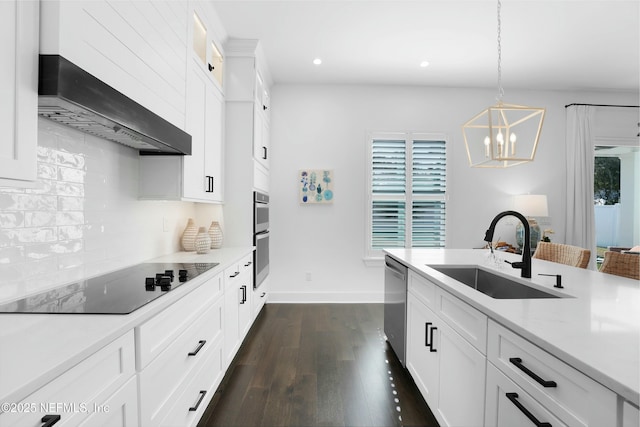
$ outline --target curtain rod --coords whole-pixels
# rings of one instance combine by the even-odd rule
[[[588,106],[605,107],[609,107],[628,108],[640,108],[640,106],[628,105],[617,105],[597,104],[593,104],[577,103],[573,103],[571,104],[565,105],[565,109],[566,108],[570,106]]]

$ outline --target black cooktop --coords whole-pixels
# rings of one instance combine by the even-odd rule
[[[57,288],[5,304],[0,305],[0,313],[35,313],[58,314],[128,314],[184,284],[195,277],[218,265],[218,263],[144,263]]]

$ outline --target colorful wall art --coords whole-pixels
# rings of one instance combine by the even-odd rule
[[[333,180],[333,170],[318,170],[306,169],[299,171],[298,179],[299,191],[299,198],[300,204],[324,204],[333,203],[334,194],[333,189],[334,185]]]

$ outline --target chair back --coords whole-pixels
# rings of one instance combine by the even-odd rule
[[[622,253],[611,251],[607,251],[604,255],[604,261],[599,271],[605,273],[612,274],[633,279],[640,280],[640,255],[636,254]]]
[[[586,268],[590,259],[590,250],[575,246],[548,242],[538,242],[533,258],[540,259],[563,264],[580,268]]]

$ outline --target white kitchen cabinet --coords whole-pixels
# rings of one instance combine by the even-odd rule
[[[213,44],[209,42],[209,33],[203,26],[200,16],[193,10],[192,30],[194,39],[193,47],[188,54],[186,125],[186,130],[192,137],[192,154],[187,156],[140,156],[140,176],[139,197],[145,199],[180,200],[209,203],[221,203],[224,199],[224,170],[223,166],[224,150],[223,144],[224,134],[224,119],[225,103],[221,85],[203,63],[202,53],[197,50],[202,43],[205,47]],[[211,65],[207,56],[209,51],[205,51],[205,58],[207,65]],[[195,40],[204,36],[205,41],[200,43]]]
[[[252,296],[252,256],[248,255],[235,263],[224,271],[225,289],[225,314],[224,327],[225,345],[224,349],[225,353],[225,360],[228,365],[234,357],[252,324],[254,319],[251,300]]]
[[[484,418],[484,404],[486,357],[470,342],[449,325],[466,324],[468,315],[457,313],[453,316],[449,310],[447,320],[424,304],[424,296],[430,294],[429,287],[424,293],[421,284],[426,281],[410,271],[407,317],[407,367],[441,426],[455,426],[482,425]],[[433,302],[438,307],[447,307],[451,304],[461,307],[465,303],[440,290],[436,290],[436,294],[440,293]],[[462,313],[468,310],[475,318],[478,314],[476,310],[469,306]],[[437,301],[446,301],[438,305]]]
[[[206,390],[217,387],[224,372],[220,359],[220,352],[223,342],[224,300],[222,296],[222,275],[218,274],[174,304],[136,329],[138,341],[138,359],[140,402],[140,425],[161,425],[168,416],[171,420],[173,403],[182,397],[187,390],[191,390],[191,385],[204,365],[208,368]],[[202,396],[201,404],[206,407],[212,396],[212,392]],[[181,413],[189,413],[188,405],[180,409]],[[199,387],[205,386],[198,381]]]
[[[492,364],[555,417],[570,426],[593,426],[616,425],[616,394],[552,355],[536,346],[494,321],[490,321],[489,325],[487,358]]]
[[[252,298],[251,296],[253,315],[254,319],[258,316],[260,312],[266,303],[269,290],[269,277],[267,276],[260,285],[257,289],[252,289]]]
[[[529,427],[537,425],[541,427],[566,427],[569,426],[561,421],[550,411],[533,398],[515,383],[508,378],[493,365],[489,363],[487,369],[487,379],[485,427]]]
[[[137,380],[133,377],[107,400],[101,405],[92,408],[93,413],[78,426],[81,427],[94,427],[98,426],[113,427],[134,427],[139,425],[138,420]]]
[[[116,402],[128,395],[128,405],[124,413],[130,415],[132,411],[137,411],[137,394],[132,396],[126,391],[119,391],[120,387],[135,376],[134,334],[131,330],[56,378],[20,402],[16,403],[15,410],[3,411],[0,415],[0,426],[14,427],[42,425],[41,419],[45,416],[60,417],[55,426],[77,426],[86,420],[93,411],[106,410],[108,402]]]
[[[1,132],[0,155],[0,186],[29,186],[37,178],[37,127],[39,23],[39,2],[34,0],[0,1],[0,25],[3,42],[0,46],[0,56],[5,64],[14,65],[0,67],[0,125]]]
[[[229,39],[225,45],[226,59],[227,81],[226,91],[227,109],[232,111],[227,117],[226,126],[229,136],[228,145],[237,149],[229,153],[234,163],[241,162],[253,171],[250,182],[251,189],[257,190],[268,193],[269,180],[268,173],[271,153],[270,148],[270,109],[269,82],[268,73],[258,40]],[[244,167],[240,169],[246,174],[248,170]]]
[[[218,42],[220,35],[216,33],[216,27],[212,24],[216,21],[214,17],[215,13],[208,2],[202,1],[189,1],[192,24],[192,28],[190,40],[192,40],[192,49],[198,65],[201,69],[217,86],[223,92],[224,66],[224,57]]]
[[[186,94],[186,85],[188,33],[188,5],[186,1],[172,0],[159,2],[128,0],[116,1],[96,0],[49,0],[41,2],[41,24],[40,53],[60,55],[181,129],[185,130]]]

